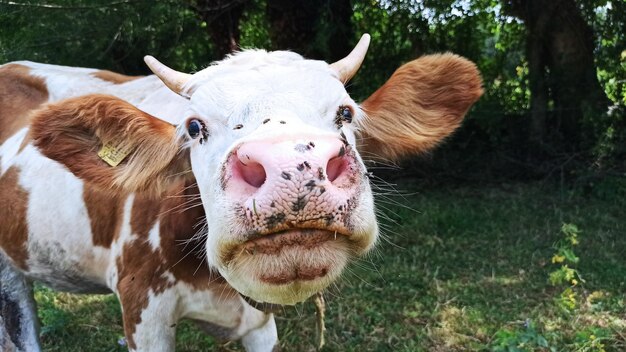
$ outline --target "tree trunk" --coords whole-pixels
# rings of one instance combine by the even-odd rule
[[[505,8],[513,15],[523,20],[527,30],[527,56],[529,63],[529,79],[531,94],[531,107],[530,142],[535,145],[552,144],[556,141],[564,150],[579,150],[585,145],[584,134],[581,129],[584,117],[593,118],[606,112],[609,102],[597,79],[593,54],[594,44],[592,28],[587,24],[574,0],[504,0]],[[546,114],[551,101],[555,109],[552,114]]]
[[[547,84],[546,57],[545,48],[541,40],[529,40],[527,42],[527,58],[529,66],[529,84],[531,93],[530,104],[530,111],[531,115],[529,140],[533,149],[540,150],[546,135],[547,110],[549,101],[549,90]]]
[[[267,15],[270,25],[269,32],[272,44],[272,49],[277,50],[291,50],[312,58],[318,58],[322,55],[315,50],[313,43],[315,39],[315,31],[319,23],[323,0],[300,1],[286,0],[267,0]]]
[[[351,49],[350,45],[353,41],[354,33],[351,21],[352,13],[351,0],[316,0],[304,1],[282,0],[267,0],[267,15],[270,25],[269,32],[273,50],[291,50],[303,55],[308,58],[332,61],[339,59],[348,54]]]
[[[573,0],[568,0],[561,3],[552,22],[552,29],[550,35],[550,45],[548,66],[551,71],[552,80],[551,84],[554,98],[555,106],[560,108],[556,111],[556,116],[561,125],[562,133],[566,139],[571,138],[572,142],[579,141],[585,143],[581,123],[587,114],[587,118],[598,118],[607,111],[610,102],[598,81],[593,52],[594,46],[593,31],[583,18],[579,9]],[[580,147],[580,143],[571,147]]]
[[[207,23],[207,28],[212,41],[215,47],[215,54],[217,59],[222,59],[227,55],[239,49],[239,40],[240,36],[239,23],[241,17],[247,0],[196,0],[195,6],[191,6],[201,19]]]
[[[355,38],[354,28],[351,20],[353,12],[352,5],[350,0],[334,0],[328,2],[328,12],[325,16],[327,20],[326,30],[328,33],[326,36],[328,48],[328,54],[323,58],[330,62],[335,62],[345,57],[353,49],[352,45]]]

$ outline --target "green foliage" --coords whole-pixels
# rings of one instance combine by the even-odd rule
[[[478,169],[492,170],[491,175],[528,178],[552,176],[562,158],[554,140],[545,140],[549,161],[529,147],[530,106],[531,96],[529,85],[530,68],[526,52],[528,36],[527,25],[506,11],[508,2],[500,0],[447,0],[443,1],[391,0],[351,0],[352,16],[333,13],[333,3],[319,1],[318,18],[310,18],[316,32],[314,39],[303,47],[331,62],[339,51],[337,41],[355,43],[362,33],[370,32],[373,41],[361,71],[346,88],[358,100],[363,100],[384,83],[398,66],[423,54],[451,51],[467,57],[477,63],[483,77],[485,94],[469,114],[464,125],[444,151],[452,157],[446,163],[457,165],[458,173],[463,175]],[[0,1],[0,62],[24,59],[66,65],[104,68],[129,74],[148,74],[142,59],[145,54],[154,55],[175,69],[192,72],[205,67],[216,58],[208,33],[208,24],[200,19],[192,0],[58,0],[43,2],[19,1]],[[626,24],[626,1],[574,0],[595,34],[595,61],[597,76],[613,106],[605,115],[590,103],[579,125],[585,142],[579,151],[581,163],[570,163],[570,168],[593,172],[621,171],[626,168],[622,161],[626,154],[626,35],[622,29]],[[273,48],[266,0],[248,0],[239,23],[241,47]],[[549,125],[548,129],[558,131],[559,125]],[[560,111],[548,111],[549,116]],[[293,45],[302,49],[302,43]]]
[[[553,351],[557,350],[554,348],[550,348],[548,341],[542,334],[538,332],[535,326],[531,321],[527,321],[522,329],[512,330],[506,329],[498,331],[495,336],[490,349],[494,352],[508,352]]]
[[[21,2],[21,6],[0,1],[0,55],[0,61],[27,60],[75,66],[106,68],[130,74],[148,73],[142,60],[144,55],[153,54],[178,69],[189,71],[196,70],[211,60],[211,47],[206,34],[195,14],[181,1],[164,1],[58,0],[48,4]]]
[[[240,25],[241,37],[240,46],[243,48],[271,48],[271,41],[269,35],[268,23],[265,8],[267,3],[263,0],[249,2],[251,3],[244,11]]]
[[[574,344],[576,351],[587,352],[605,352],[605,345],[602,341],[610,339],[612,334],[611,330],[606,328],[595,327],[591,327],[576,333]]]
[[[42,286],[38,291],[36,296],[38,300],[38,306],[41,313],[39,316],[41,321],[42,327],[40,332],[44,339],[48,336],[58,336],[63,338],[67,338],[67,327],[71,321],[71,317],[69,313],[63,310],[58,307],[59,303],[55,296],[51,295],[52,291]]]
[[[369,33],[372,38],[369,51],[364,63],[358,74],[349,86],[351,93],[360,100],[365,98],[383,84],[400,65],[415,58],[426,51],[425,43],[430,31],[427,19],[423,17],[424,6],[418,2],[405,0],[395,0],[383,3],[375,0],[353,1],[353,21],[356,34]]]
[[[570,312],[579,307],[579,294],[575,288],[583,281],[578,271],[568,266],[579,263],[579,259],[574,252],[574,247],[579,244],[578,236],[580,232],[575,224],[562,224],[561,231],[563,238],[556,242],[554,246],[556,251],[551,260],[553,264],[559,265],[559,268],[553,271],[549,275],[549,281],[554,286],[567,286],[555,299],[559,307],[565,311]]]
[[[584,120],[584,127],[596,142],[592,147],[595,160],[594,167],[600,170],[624,169],[620,162],[626,155],[626,49],[626,34],[623,29],[626,25],[626,2],[622,1],[592,0],[578,0],[588,23],[593,27],[596,37],[597,48],[595,56],[598,80],[602,85],[607,96],[613,105],[605,115],[587,114]]]
[[[623,29],[626,27],[626,3],[622,1],[592,0],[579,0],[582,8],[587,20],[593,27],[596,33],[598,40],[598,45],[596,58],[598,67],[598,78],[603,85],[609,99],[617,104],[626,105],[626,34]]]
[[[581,318],[591,320],[588,316],[593,316],[608,310],[606,304],[606,294],[602,291],[595,291],[589,294],[580,286],[585,282],[581,279],[579,271],[569,268],[568,264],[573,265],[579,263],[580,258],[574,254],[573,248],[579,245],[579,237],[580,231],[576,225],[566,223],[561,226],[562,237],[553,245],[556,251],[551,260],[553,264],[561,266],[549,273],[549,280],[552,286],[564,287],[563,291],[554,297],[555,307],[559,309],[561,317],[557,319],[543,319],[547,322],[540,330],[548,331],[549,325],[558,324],[563,320],[576,321]],[[613,340],[613,332],[603,324],[592,323],[590,324],[572,324],[570,333],[571,337],[557,335],[555,331],[549,332],[549,340],[566,340],[572,351],[605,352],[606,342]],[[532,325],[527,322],[526,329],[511,330],[505,329],[497,332],[492,345],[494,351],[528,351],[542,350],[558,351],[554,346],[550,347],[547,339]]]
[[[626,178],[618,176],[606,176],[590,184],[591,189],[591,193],[596,197],[603,199],[610,200],[618,203],[626,199]]]

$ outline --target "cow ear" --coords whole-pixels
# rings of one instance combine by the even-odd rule
[[[396,160],[411,154],[422,153],[433,147],[456,129],[471,106],[483,94],[481,77],[475,65],[467,59],[449,53],[421,57],[400,67],[387,82],[362,103],[361,107],[366,116],[358,121],[359,127],[359,148],[366,159]]]
[[[179,175],[190,169],[187,151],[181,151],[181,141],[174,126],[154,117],[115,97],[103,95],[91,95],[65,100],[45,106],[34,114],[31,129],[31,134],[35,145],[46,156],[63,164],[79,178],[103,188],[121,189],[130,192],[146,191],[158,193],[164,190]]]

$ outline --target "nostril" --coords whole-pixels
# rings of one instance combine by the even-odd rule
[[[347,163],[346,159],[342,156],[338,156],[329,160],[329,161],[326,167],[327,177],[330,182],[334,182],[347,168]]]
[[[235,172],[238,173],[245,182],[254,187],[257,188],[261,187],[265,182],[266,178],[266,174],[265,170],[262,165],[256,162],[251,161],[245,164],[241,160],[237,160],[235,167]]]

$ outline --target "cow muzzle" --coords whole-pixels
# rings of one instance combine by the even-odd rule
[[[355,216],[355,210],[362,202],[363,196],[371,196],[364,169],[351,146],[339,136],[317,136],[312,134],[245,142],[234,149],[227,159],[221,179],[225,196],[234,204],[237,221],[235,235],[221,242],[222,273],[237,290],[257,301],[281,304],[295,304],[324,288],[339,276],[351,257],[362,253],[371,247],[378,231],[354,230],[360,226],[354,223],[362,217]],[[369,204],[373,218],[373,205]]]

